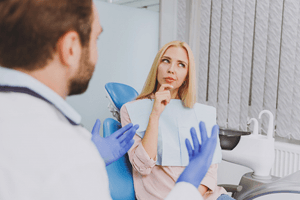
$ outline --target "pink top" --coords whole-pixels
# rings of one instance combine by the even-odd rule
[[[133,136],[135,141],[134,144],[128,152],[129,158],[133,168],[133,175],[134,185],[136,196],[138,200],[151,200],[164,199],[172,189],[175,185],[176,181],[182,172],[186,168],[179,166],[164,166],[156,165],[156,160],[151,159],[148,155],[143,146],[141,142],[141,138],[137,135]],[[210,189],[204,194],[204,199],[209,200],[215,200],[222,194],[227,194],[226,190],[222,187],[217,186],[217,172],[218,164],[212,164],[209,169],[201,183]],[[131,121],[127,111],[126,106],[122,106],[120,111],[122,127],[132,122]]]

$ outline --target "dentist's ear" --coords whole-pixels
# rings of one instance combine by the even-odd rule
[[[59,56],[60,61],[62,65],[72,68],[72,70],[76,71],[79,66],[82,48],[81,45],[80,38],[77,32],[73,31],[69,31],[60,38],[57,43],[56,47],[56,51]]]

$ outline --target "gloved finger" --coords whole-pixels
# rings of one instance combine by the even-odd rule
[[[205,124],[202,120],[199,124],[200,133],[201,137],[201,143],[203,144],[208,138],[206,129]]]
[[[99,134],[100,129],[101,125],[101,123],[99,119],[97,119],[94,125],[91,133],[93,134],[91,135],[98,134]]]
[[[193,156],[193,150],[190,142],[189,139],[186,138],[185,142],[189,157],[190,158],[194,157]]]
[[[209,138],[217,138],[219,134],[219,126],[218,125],[214,125],[212,131],[211,137]]]
[[[194,147],[194,151],[199,152],[200,148],[200,146],[198,138],[194,127],[193,126],[190,130],[191,135]]]
[[[111,136],[114,138],[118,138],[123,135],[123,133],[130,129],[133,125],[134,124],[130,123],[120,129],[114,132]]]
[[[217,139],[219,132],[219,126],[217,125],[215,125],[212,130],[211,136],[209,140],[211,144],[212,143],[215,147],[217,140]]]
[[[120,151],[120,155],[123,156],[127,151],[128,153],[128,151],[132,146],[134,144],[134,140],[132,138],[130,141],[126,143],[124,141],[121,145],[122,149]]]
[[[136,132],[139,127],[139,125],[137,124],[131,128],[125,133],[118,138],[117,138],[119,142],[120,143],[122,144],[123,142],[128,143],[134,136]]]
[[[211,137],[207,140],[206,145],[203,146],[204,149],[203,150],[204,153],[202,154],[206,154],[207,158],[207,162],[209,162],[210,164],[211,161],[216,148],[218,134],[219,130],[219,126],[217,125],[215,125],[212,130]]]

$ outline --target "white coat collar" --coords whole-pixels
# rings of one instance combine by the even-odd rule
[[[5,68],[0,66],[0,86],[3,92],[4,91],[19,92],[26,93],[44,100],[52,104],[69,120],[71,124],[75,125],[79,125],[81,121],[81,117],[65,100],[51,89],[45,85],[34,78],[26,74],[16,70]]]

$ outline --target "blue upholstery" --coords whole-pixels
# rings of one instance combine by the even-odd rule
[[[112,199],[115,200],[136,200],[135,195],[132,174],[132,168],[130,162],[129,162],[127,154],[125,154],[125,155],[116,161],[106,167],[109,180],[109,187]],[[116,131],[120,128],[121,128],[121,124],[117,121],[111,118],[107,118],[103,123],[103,137],[106,137],[110,135]]]
[[[107,91],[116,107],[120,110],[123,104],[124,104],[135,99],[138,95],[138,92],[133,88],[127,85],[119,83],[111,82],[109,84],[108,82],[105,86],[106,91]]]

